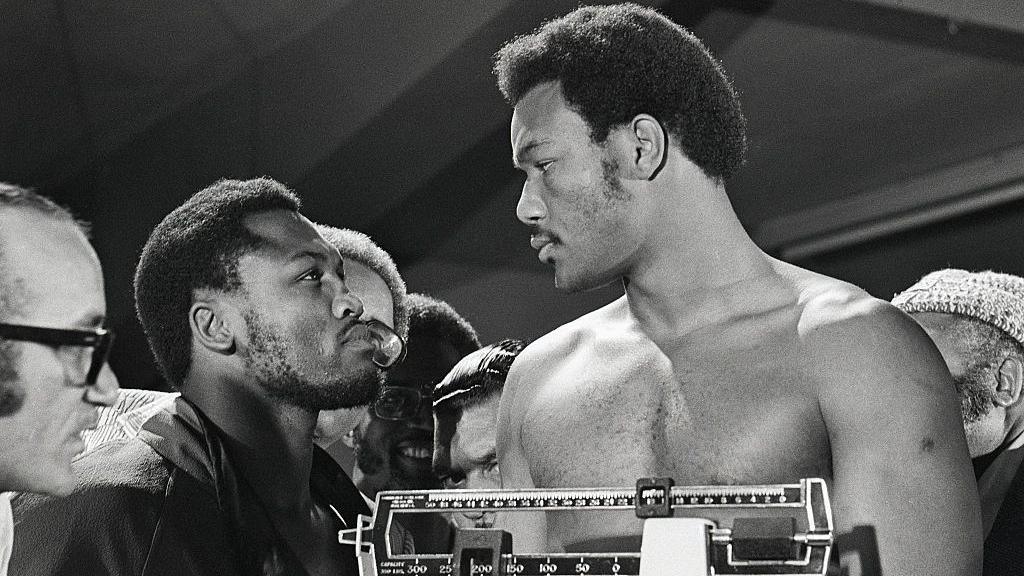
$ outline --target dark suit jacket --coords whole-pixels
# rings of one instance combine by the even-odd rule
[[[1017,576],[1024,575],[1024,464],[1018,468],[993,524],[990,532],[984,543],[983,576]]]
[[[79,487],[67,498],[26,495],[14,500],[15,538],[10,573],[26,576],[60,575],[173,576],[306,576],[306,571],[277,531],[246,480],[235,472],[216,427],[188,402],[180,399],[148,420],[137,437],[106,442],[73,463],[80,478]],[[370,513],[361,495],[328,455],[315,447],[311,492],[316,501],[334,506],[349,527],[356,526],[356,515]],[[358,574],[354,552],[339,576]]]

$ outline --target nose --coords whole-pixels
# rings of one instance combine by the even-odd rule
[[[120,388],[118,379],[108,364],[105,364],[99,374],[96,383],[86,388],[86,400],[92,404],[108,406],[112,406],[116,403]]]
[[[525,224],[530,225],[536,224],[546,216],[546,208],[538,193],[532,188],[535,188],[528,179],[524,184],[516,209],[516,214],[519,220]]]
[[[343,318],[350,315],[359,318],[363,315],[364,310],[362,302],[356,294],[348,290],[342,282],[339,289],[335,291],[332,303],[332,314],[337,318]]]

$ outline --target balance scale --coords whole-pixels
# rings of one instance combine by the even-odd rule
[[[762,576],[826,574],[834,545],[832,516],[827,487],[822,479],[803,479],[797,484],[729,486],[676,486],[667,478],[640,478],[635,488],[491,490],[443,490],[389,491],[378,493],[373,517],[358,516],[358,527],[339,532],[339,542],[355,546],[361,576],[696,576],[729,575]],[[644,521],[640,552],[512,554],[511,535],[501,530],[456,528],[452,554],[402,554],[391,547],[392,526],[405,515],[422,513],[547,511],[630,510]]]

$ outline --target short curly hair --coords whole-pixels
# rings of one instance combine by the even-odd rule
[[[410,340],[434,340],[450,344],[462,357],[480,348],[478,335],[470,323],[447,303],[427,295],[418,293],[410,293],[407,297],[406,304],[409,311],[409,324]]]
[[[323,237],[339,251],[343,259],[350,259],[366,266],[383,279],[391,294],[394,313],[394,329],[404,339],[408,337],[409,313],[406,303],[407,289],[394,261],[388,253],[375,243],[364,233],[349,229],[342,229],[317,223],[317,229]]]
[[[161,372],[171,385],[179,389],[189,373],[192,347],[188,316],[196,290],[207,289],[233,292],[241,287],[237,266],[239,257],[261,246],[265,241],[245,227],[244,218],[251,214],[279,209],[299,212],[300,199],[281,183],[267,177],[244,181],[223,179],[198,192],[164,218],[152,232],[144,247],[136,270],[134,283],[137,313]]]
[[[559,81],[566,103],[588,123],[594,143],[604,143],[612,128],[629,123],[637,114],[646,113],[656,118],[691,161],[698,165],[707,176],[721,182],[733,174],[743,162],[746,146],[746,124],[736,92],[719,62],[694,35],[655,10],[629,3],[616,5],[582,7],[561,18],[546,22],[534,32],[510,40],[494,55],[494,70],[500,91],[513,107],[532,89],[543,82]]]

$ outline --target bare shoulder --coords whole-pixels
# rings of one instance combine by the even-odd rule
[[[795,277],[795,285],[799,294],[800,316],[798,331],[809,352],[836,367],[871,366],[881,370],[895,362],[907,368],[918,366],[944,366],[936,349],[922,329],[907,315],[886,301],[873,297],[861,288],[840,280],[801,270]]]
[[[908,411],[916,409],[921,413],[947,412],[953,398],[951,379],[941,355],[927,334],[907,315],[886,301],[874,297],[852,284],[796,268],[791,274],[799,294],[800,314],[798,329],[804,352],[817,373],[818,393],[826,419],[833,410],[860,410],[870,405],[868,398],[901,406]]]
[[[537,376],[550,373],[553,367],[564,364],[574,357],[583,354],[595,355],[599,353],[595,345],[612,338],[617,339],[626,338],[630,331],[622,329],[629,321],[626,300],[622,297],[602,307],[561,326],[539,338],[527,346],[516,359],[510,371],[506,385],[506,392],[510,384],[516,385],[523,381],[534,382],[538,380]]]

